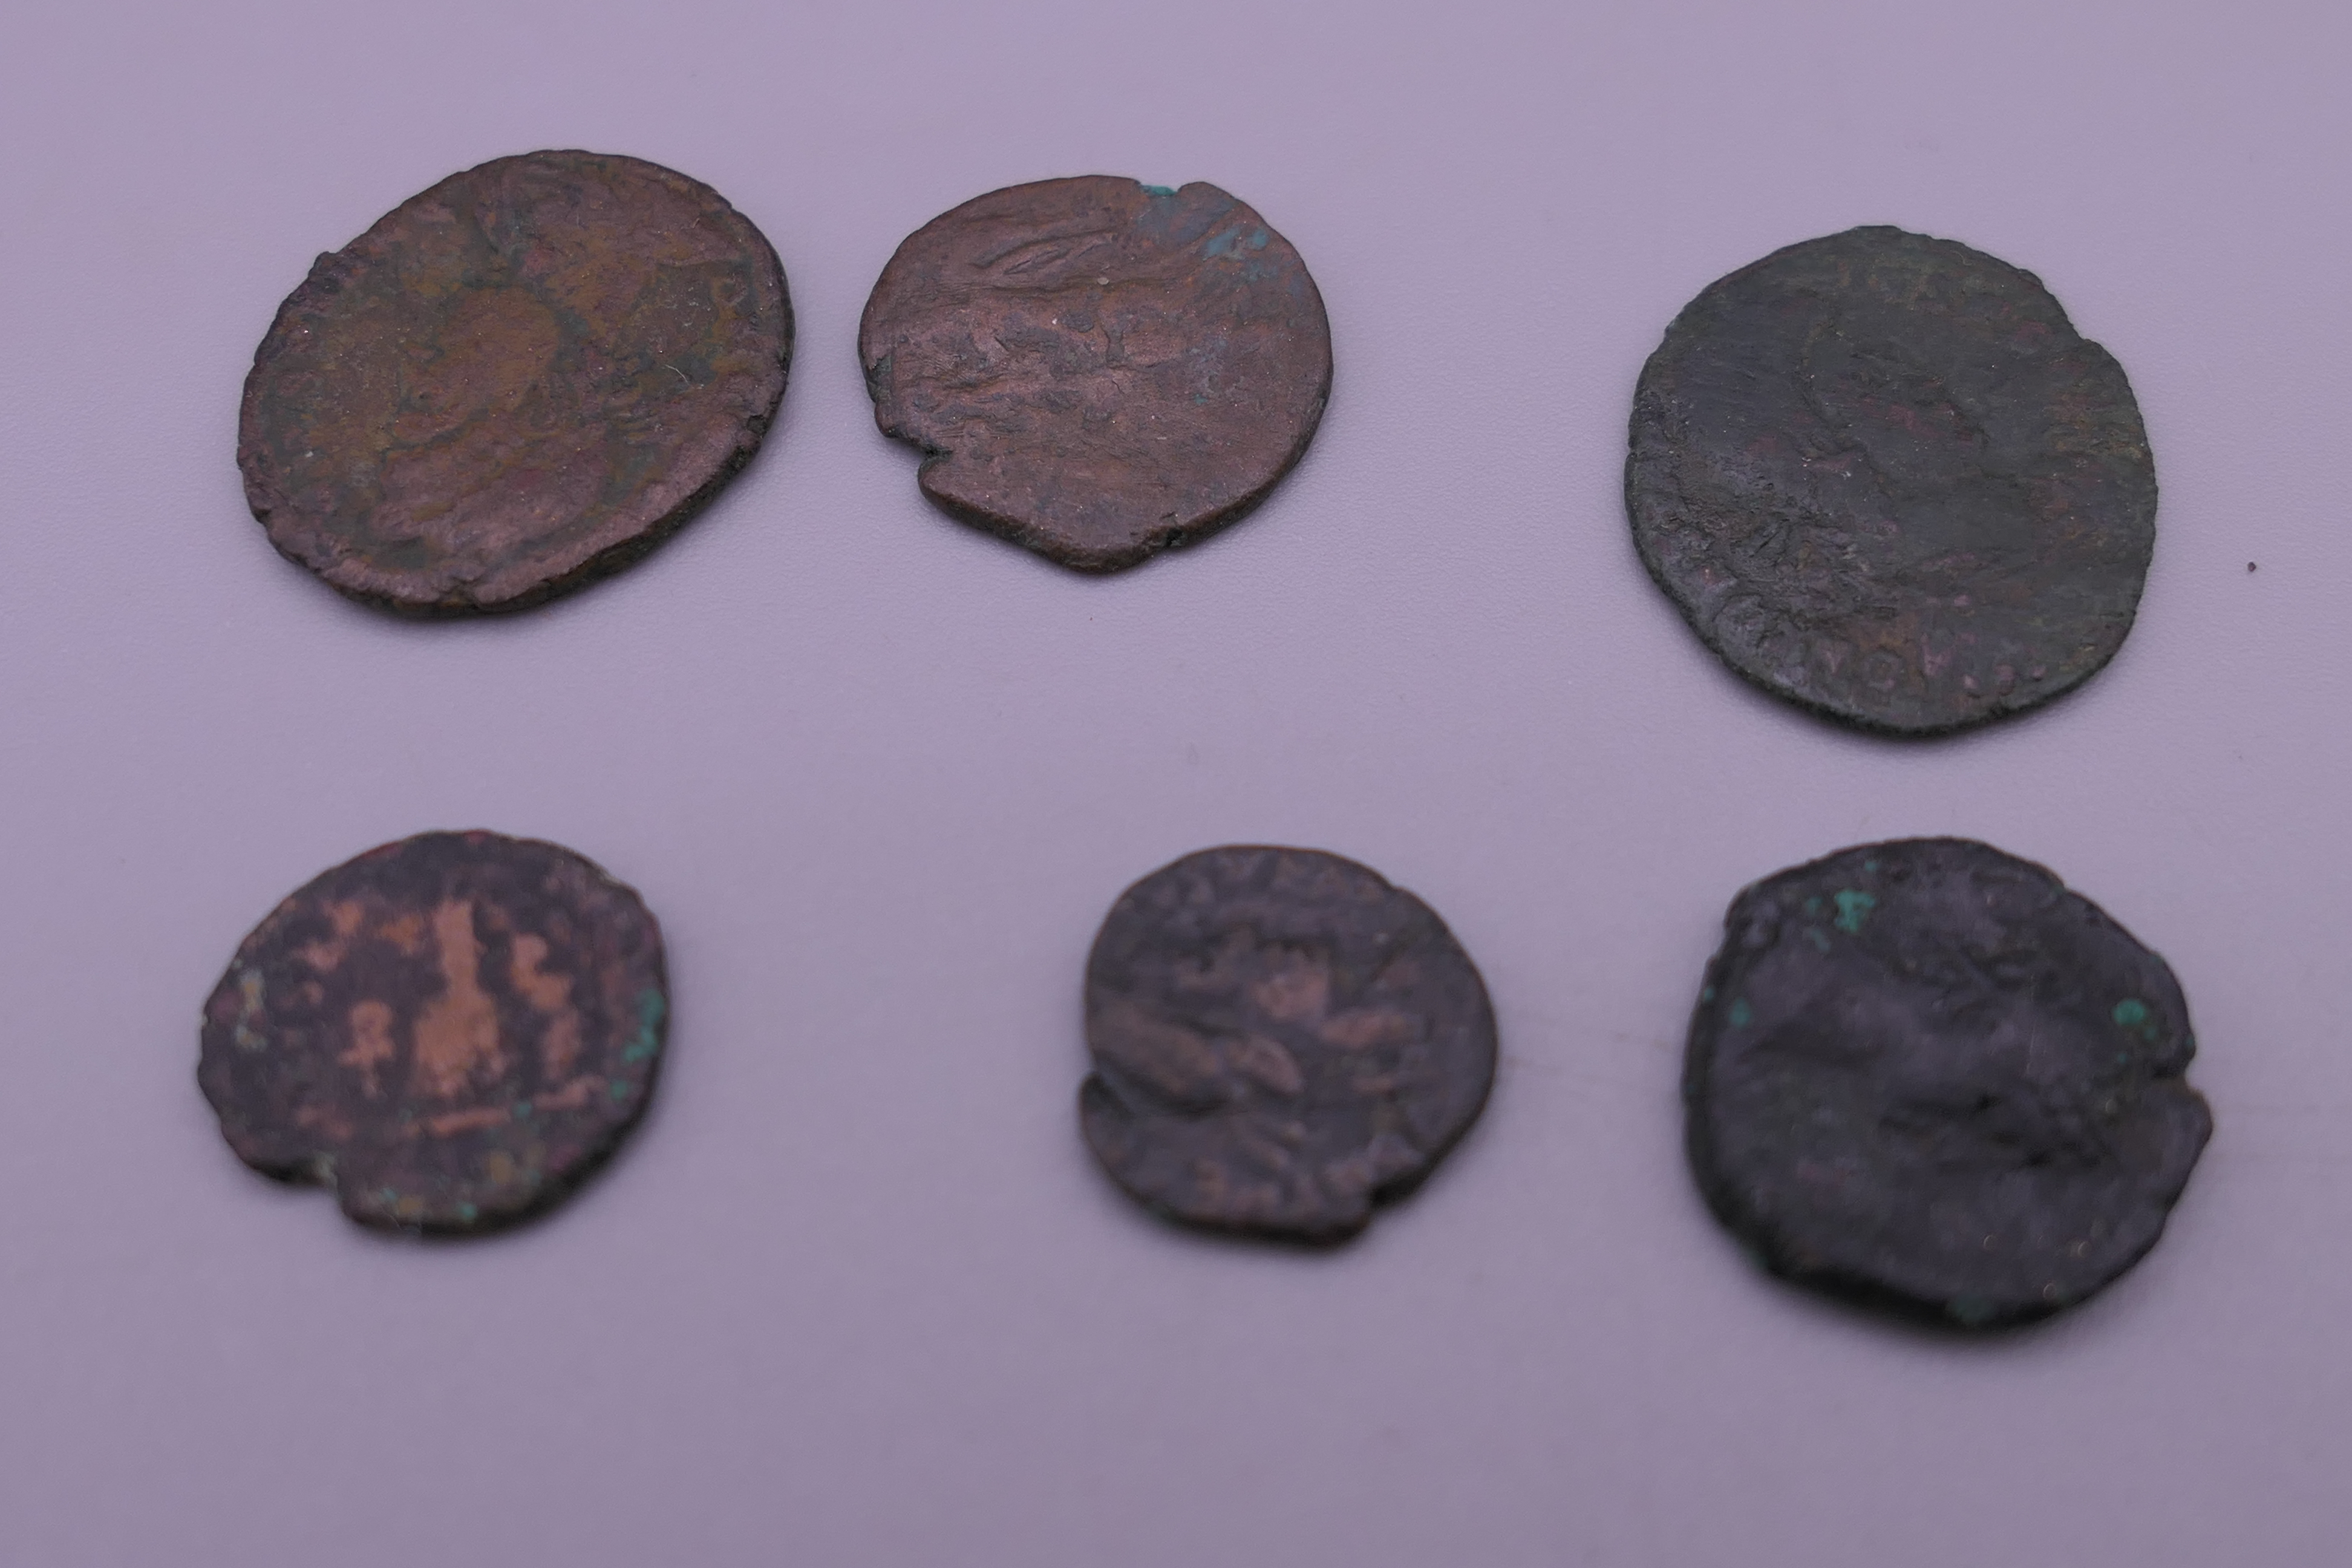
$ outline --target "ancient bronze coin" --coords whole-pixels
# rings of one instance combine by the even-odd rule
[[[637,895],[579,855],[555,845],[479,832],[425,834],[380,847],[320,875],[285,900],[247,937],[203,1010],[199,1081],[237,1156],[268,1176],[331,1188],[347,1215],[364,1225],[438,1232],[481,1232],[548,1208],[602,1163],[646,1108],[661,1058],[668,1003],[658,925]]]
[[[394,210],[341,252],[321,256],[261,342],[245,390],[238,451],[249,503],[278,551],[352,597],[407,614],[445,616],[524,608],[618,570],[647,552],[715,495],[757,449],[783,393],[793,327],[782,269],[767,239],[713,190],[677,173],[636,159],[577,152],[546,152],[499,159],[446,179]]]
[[[1854,726],[1908,735],[1954,731],[2030,708],[2084,682],[2113,657],[2130,628],[2153,548],[2157,485],[2141,417],[2123,370],[2106,351],[2080,335],[2035,277],[1959,243],[1869,226],[1790,247],[1717,281],[1681,311],[1639,378],[1625,485],[1634,539],[1646,566],[1706,643],[1736,671],[1776,695]]]
[[[2195,1048],[2185,998],[2165,962],[2045,868],[1970,840],[1926,838],[1853,847],[1751,885],[1733,901],[1690,1028],[1684,1081],[1688,1158],[1716,1215],[1776,1273],[1833,1292],[1977,1328],[2033,1319],[2083,1300],[2116,1279],[2152,1248],[2211,1131],[2210,1110],[2183,1078]]]
[[[1319,294],[1296,250],[1247,205],[1206,183],[1171,190],[1100,175],[1047,181],[994,192],[951,209],[907,238],[882,273],[863,316],[859,350],[881,431],[921,448],[920,489],[951,515],[1082,571],[1110,572],[1217,531],[1254,508],[1302,456],[1324,409],[1332,376],[1328,329]]]
[[[1439,917],[1417,898],[1353,861],[1294,847],[1229,847],[1195,852],[1142,879],[1119,897],[1097,936],[1087,971],[1084,1008],[1093,1068],[1079,1095],[1082,1132],[1108,1173],[1132,1195],[1170,1218],[1203,1226],[1320,1242],[1349,1237],[1367,1225],[1373,1204],[1413,1187],[1473,1123],[1488,1094],[1497,1051],[1495,1020],[1480,975]]]

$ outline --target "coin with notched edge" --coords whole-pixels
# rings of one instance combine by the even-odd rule
[[[1490,1090],[1497,1050],[1494,1016],[1478,973],[1437,914],[1417,898],[1357,863],[1317,850],[1231,846],[1192,853],[1136,883],[1115,902],[1095,942],[1087,969],[1084,1013],[1093,1069],[1080,1090],[1081,1131],[1106,1171],[1131,1195],[1170,1219],[1204,1227],[1323,1243],[1351,1236],[1368,1224],[1374,1204],[1414,1187],[1475,1121]]]
[[[1925,839],[1858,846],[1748,887],[1733,901],[1690,1028],[1685,1063],[1686,1150],[1699,1186],[1718,1218],[1775,1273],[1832,1293],[1972,1328],[2020,1323],[2081,1301],[2127,1270],[2156,1244],[2212,1128],[2208,1106],[2183,1079],[2195,1047],[2185,998],[2165,962],[2045,868],[1972,840]]]
[[[451,176],[397,207],[341,251],[323,256],[278,312],[245,386],[238,454],[249,503],[277,550],[351,597],[408,615],[449,616],[521,609],[614,573],[646,553],[706,504],[757,451],[783,393],[793,326],[782,268],[764,236],[708,185],[642,160],[576,151],[505,157]]]
[[[2057,301],[2033,275],[1952,241],[1868,226],[1791,246],[1711,284],[1677,316],[1641,374],[1633,414],[1625,488],[1634,539],[1646,567],[1706,645],[1735,671],[1775,695],[1855,727],[1912,736],[1959,730],[2034,707],[2085,681],[2114,657],[2132,625],[2154,546],[2157,485],[2145,430],[2127,379],[2113,355],[2078,333]]]
[[[351,1219],[371,1226],[450,1233],[489,1231],[551,1207],[604,1162],[647,1107],[661,1058],[668,1004],[659,927],[636,893],[579,855],[555,845],[478,832],[422,834],[371,851],[322,874],[286,900],[246,938],[203,1011],[199,1082],[237,1157],[265,1175],[329,1187]]]
[[[880,430],[921,449],[920,489],[950,515],[1082,572],[1117,571],[1225,527],[1255,507],[1301,457],[1321,417],[1332,379],[1329,332],[1320,296],[1296,249],[1246,205],[1207,183],[1170,189],[1107,175],[1026,184],[978,197],[932,220],[901,244],[877,281],[860,324],[860,354]]]

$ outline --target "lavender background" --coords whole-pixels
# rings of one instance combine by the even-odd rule
[[[2295,1565],[2339,1562],[2352,1512],[2352,1051],[2347,1051],[2346,408],[2352,404],[2346,12],[2339,4],[1275,5],[457,5],[23,7],[0,50],[0,1558],[13,1564],[1193,1564]],[[1617,490],[1633,380],[1675,310],[1711,279],[1780,245],[1864,221],[1954,236],[2036,271],[2134,378],[2164,486],[2158,550],[2137,631],[2109,671],[2051,711],[1953,742],[1904,746],[1842,734],[1722,673],[1640,573]],[[1741,882],[1852,841],[1949,831],[2047,861],[2169,957],[2191,996],[2219,1132],[2159,1251],[2105,1297],[2038,1331],[1982,1345],[1927,1340],[1759,1279],[1702,1213],[1679,1161],[1680,1028],[1725,904]],[[255,342],[309,263],[441,174],[500,153],[575,144],[660,160],[717,185],[778,245],[803,327],[793,384],[769,449],[701,521],[622,579],[520,620],[419,628],[352,608],[268,551],[232,465],[237,392]],[[193,1085],[196,1007],[245,930],[321,867],[415,829],[481,825],[566,841],[640,888],[667,924],[677,1003],[667,1081],[635,1146],[551,1224],[492,1244],[429,1247],[372,1237],[234,1163]],[[853,350],[866,289],[904,233],[985,188],[1084,171],[1225,184],[1297,243],[1330,306],[1338,389],[1307,461],[1255,519],[1211,543],[1111,581],[1083,581],[936,516],[871,422]],[[1181,852],[1231,839],[1299,841],[1360,858],[1433,902],[1485,969],[1506,1053],[1486,1120],[1419,1197],[1330,1257],[1216,1245],[1157,1227],[1099,1179],[1074,1131],[1079,965],[1098,917],[1125,883]]]

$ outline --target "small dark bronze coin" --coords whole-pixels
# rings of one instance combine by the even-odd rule
[[[1114,571],[1218,530],[1252,509],[1302,456],[1324,409],[1331,380],[1330,338],[1320,296],[1296,250],[1248,206],[1206,183],[1169,191],[1105,175],[1033,183],[982,195],[934,219],[903,242],[881,275],[864,313],[859,350],[881,431],[924,451],[920,489],[951,515],[1085,572]]]
[[[247,937],[204,1009],[199,1081],[237,1156],[268,1176],[330,1187],[349,1217],[368,1226],[444,1232],[491,1230],[551,1206],[604,1161],[646,1108],[661,1057],[667,1006],[663,949],[656,921],[635,893],[580,856],[555,845],[480,832],[425,834],[376,848],[321,875],[289,897]]]
[[[757,449],[783,393],[793,328],[783,273],[769,242],[714,190],[639,159],[577,152],[544,152],[498,160],[448,178],[394,210],[341,252],[323,256],[279,310],[246,383],[238,451],[249,503],[278,551],[353,598],[408,614],[439,616],[520,609],[616,571],[650,551],[716,494]]]
[[[1682,310],[1642,373],[1633,415],[1626,488],[1633,534],[1643,563],[1710,648],[1751,682],[1816,712],[1864,728],[1908,735],[1954,731],[2036,706],[2089,679],[2113,657],[2131,626],[2153,547],[2157,487],[2142,421],[2123,369],[2100,345],[2083,339],[2034,276],[1952,241],[1869,226],[1790,247],[1716,282]]]
[[[1129,887],[1108,914],[1089,956],[1084,1001],[1093,1070],[1080,1090],[1081,1130],[1099,1161],[1128,1193],[1168,1217],[1202,1226],[1326,1242],[1351,1235],[1368,1224],[1372,1204],[1413,1187],[1476,1119],[1490,1089],[1497,1049],[1494,1016],[1478,972],[1437,915],[1418,899],[1359,864],[1318,851],[1234,846],[1191,854]]]
[[[1690,1029],[1684,1082],[1688,1158],[1715,1214],[1776,1273],[1829,1291],[1975,1327],[2024,1321],[2081,1300],[2120,1276],[2153,1247],[2212,1128],[2206,1103],[2183,1079],[2195,1048],[2185,999],[2165,962],[2046,869],[1974,841],[1928,838],[1853,847],[1748,887],[1733,902]]]

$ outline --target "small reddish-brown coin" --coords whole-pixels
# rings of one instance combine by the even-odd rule
[[[374,849],[323,874],[290,896],[247,937],[203,1010],[199,1081],[233,1150],[250,1166],[276,1178],[330,1187],[351,1219],[373,1226],[462,1233],[497,1228],[552,1206],[607,1157],[647,1107],[662,1052],[668,1001],[659,927],[637,895],[579,855],[552,844],[480,832],[424,834]]]
[[[1299,459],[1318,424],[1331,384],[1330,337],[1321,299],[1297,252],[1247,205],[1206,183],[1171,190],[1105,175],[1024,184],[973,199],[931,221],[901,244],[879,279],[863,316],[859,350],[881,431],[922,449],[921,490],[953,516],[1081,571],[1111,572],[1210,533],[1246,514]]]
[[[1361,865],[1318,850],[1230,846],[1191,854],[1129,887],[1108,914],[1088,959],[1084,1002],[1093,1070],[1080,1090],[1081,1130],[1098,1160],[1125,1191],[1163,1215],[1192,1225],[1311,1241],[1336,1241],[1364,1227],[1375,1205],[1419,1184],[1475,1121],[1489,1092],[1497,1052],[1494,1015],[1476,969],[1433,910]]]
[[[394,209],[343,250],[323,257],[278,311],[245,386],[238,453],[249,503],[278,551],[353,598],[411,615],[441,616],[521,609],[624,568],[677,530],[753,456],[782,395],[793,330],[783,272],[768,240],[710,187],[648,162],[579,152],[544,152],[497,160],[445,180]]]

